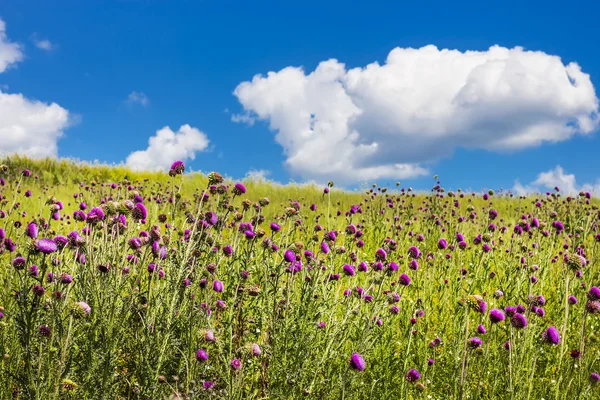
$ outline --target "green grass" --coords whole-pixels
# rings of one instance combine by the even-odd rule
[[[0,225],[17,246],[12,252],[6,242],[0,255],[0,355],[0,398],[147,399],[175,398],[272,399],[596,399],[599,389],[589,378],[599,369],[598,314],[593,312],[596,304],[586,299],[589,288],[600,283],[597,258],[598,202],[579,195],[568,201],[562,196],[519,198],[438,192],[414,195],[398,188],[376,188],[360,193],[333,190],[325,196],[321,187],[247,181],[245,194],[235,195],[231,184],[201,200],[210,177],[197,173],[172,178],[166,173],[134,173],[118,166],[92,166],[70,161],[38,160],[10,157],[4,163]],[[83,238],[47,256],[36,250],[36,241],[24,235],[31,221],[39,226],[39,238],[78,232]],[[521,304],[529,325],[521,330],[508,321],[491,324],[488,310]],[[101,207],[106,215],[104,221],[76,221],[73,216],[82,200],[91,208]],[[137,221],[126,205],[136,194],[142,197],[149,213],[145,221]],[[561,340],[557,346],[545,342],[542,333],[552,325],[559,329]],[[366,360],[363,372],[352,368],[348,360],[355,351]],[[294,265],[284,259],[285,250],[292,250],[302,262],[302,268],[291,272]],[[411,269],[410,245],[419,247],[418,270]],[[541,226],[517,235],[515,225],[530,226],[536,217]],[[420,371],[421,379],[411,383],[404,377],[411,368]],[[379,270],[375,252],[381,248],[388,253]],[[219,217],[215,226],[203,222],[209,210]],[[482,346],[474,349],[467,343],[472,336],[482,338]],[[164,259],[153,253],[152,240],[167,253]],[[50,216],[60,200],[64,207],[56,221]],[[24,269],[10,264],[18,255],[25,258]],[[92,310],[87,316],[76,303],[85,301]],[[196,359],[199,348],[209,353],[206,362]],[[456,233],[464,234],[467,247],[460,249]],[[132,249],[131,238],[142,238],[141,248]],[[225,285],[222,293],[212,289],[216,279]],[[353,277],[343,273],[346,264],[356,268]],[[565,303],[569,294],[579,298],[576,306]],[[411,284],[403,287],[400,273],[410,276]],[[74,277],[71,284],[60,283],[64,273]],[[558,232],[551,224],[561,220],[565,230]],[[585,254],[587,265],[581,266],[577,253]],[[282,230],[272,232],[269,223],[277,222]],[[33,264],[40,271],[37,277],[28,272]],[[31,169],[32,177],[21,177],[24,168]],[[500,216],[492,221],[489,210],[497,210]],[[448,242],[445,250],[437,244],[442,237]],[[232,369],[232,360],[239,360],[242,368]],[[216,341],[207,340],[207,331],[213,331]],[[581,358],[570,357],[574,349],[581,351]],[[252,344],[259,346],[261,355],[252,353]],[[337,229],[336,240],[325,233]],[[247,239],[245,231],[252,231],[256,236]],[[348,213],[355,204],[361,212]],[[323,241],[332,251],[322,252]],[[155,239],[143,239],[145,230]],[[488,333],[477,332],[480,323]],[[369,272],[359,272],[361,262]],[[231,257],[223,250],[231,245]],[[482,313],[481,300],[488,304]]]

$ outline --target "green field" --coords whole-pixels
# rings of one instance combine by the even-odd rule
[[[400,185],[388,188],[374,187],[357,192],[310,185],[282,185],[265,181],[233,182],[216,174],[134,173],[118,166],[94,166],[74,162],[13,157],[1,160],[0,331],[0,397],[27,399],[207,399],[599,399],[600,345],[599,341],[600,289],[597,246],[600,239],[598,202],[587,193],[568,196],[558,192],[522,198],[505,194],[450,192],[434,179],[429,193],[414,193]]]

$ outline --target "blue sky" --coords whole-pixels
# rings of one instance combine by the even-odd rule
[[[588,0],[567,6],[559,2],[460,2],[461,6],[449,2],[279,1],[61,1],[60,6],[44,1],[23,1],[0,4],[0,17],[6,25],[6,42],[17,44],[22,58],[10,64],[0,75],[2,93],[21,94],[29,102],[55,103],[68,112],[68,125],[62,118],[48,123],[63,136],[54,140],[58,156],[117,163],[126,161],[131,152],[146,150],[149,138],[168,125],[176,137],[180,126],[188,124],[192,129],[183,159],[195,170],[216,170],[233,177],[242,177],[252,170],[270,171],[269,178],[279,181],[323,181],[330,170],[332,176],[351,188],[367,180],[389,185],[398,180],[415,188],[428,188],[437,172],[446,186],[454,188],[512,188],[518,179],[525,187],[542,188],[556,182],[578,189],[587,183],[594,189],[599,176],[594,162],[600,148],[597,132],[597,94],[588,92],[600,83],[600,37],[595,16],[600,15],[600,5]],[[525,77],[527,90],[508,99],[500,95],[501,84],[485,92],[487,74],[474,81],[476,96],[467,114],[451,117],[435,117],[439,110],[457,101],[433,103],[425,99],[401,122],[407,99],[391,100],[387,81],[403,74],[402,65],[369,82],[353,87],[347,82],[342,92],[351,102],[351,106],[339,100],[338,86],[313,81],[312,96],[299,102],[306,107],[297,107],[287,83],[301,82],[323,62],[333,58],[346,65],[345,71],[377,62],[382,65],[393,48],[419,48],[428,45],[457,50],[486,52],[494,44],[511,50],[516,46],[560,57],[562,65],[575,61],[591,79],[586,92],[573,93],[572,102],[558,70],[556,80],[544,72]],[[567,127],[589,114],[589,127],[576,126],[567,133],[531,133],[544,139],[512,146],[496,138],[527,126]],[[243,82],[250,82],[255,75],[288,67],[303,67],[303,75],[265,81],[268,91],[249,83],[241,98],[233,92]],[[449,68],[445,63],[432,68],[430,78],[410,83],[416,99],[424,94],[435,96],[439,87],[426,84],[446,81],[436,76]],[[310,113],[323,139],[323,145],[305,138],[295,109]],[[343,150],[351,137],[332,144],[329,130],[346,127],[358,137],[355,144]],[[443,139],[421,142],[420,125],[409,125],[415,115],[426,118],[423,127]],[[0,140],[14,134],[13,128],[0,126]],[[244,116],[253,123],[232,122],[232,116]],[[510,53],[509,58],[528,64],[520,54]],[[455,75],[470,71],[466,60]],[[529,95],[533,96],[514,109],[509,107]],[[554,171],[553,176],[539,177],[544,171]],[[539,108],[543,102],[549,103],[548,112]],[[322,98],[323,104],[310,108]]]

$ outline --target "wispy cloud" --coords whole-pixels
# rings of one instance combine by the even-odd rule
[[[267,180],[268,175],[271,175],[271,171],[263,169],[253,169],[248,171],[246,175],[246,179],[257,181],[262,181]]]
[[[146,107],[150,104],[150,100],[145,93],[133,91],[128,96],[126,102],[126,103],[130,105],[137,104],[143,105],[141,106]]]
[[[31,35],[31,40],[38,49],[50,52],[51,51],[55,50],[57,48],[56,44],[52,43],[49,39],[42,39],[37,35],[39,34],[35,33]]]

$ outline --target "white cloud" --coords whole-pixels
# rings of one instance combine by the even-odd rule
[[[576,134],[589,134],[598,127],[598,100],[589,76],[575,63],[564,65],[559,57],[517,48],[510,49],[494,46],[485,51],[438,50],[434,45],[418,49],[396,48],[390,52],[383,66],[376,62],[361,68],[346,69],[345,65],[334,59],[321,62],[314,71],[307,73],[301,68],[289,67],[239,84],[234,92],[244,109],[239,121],[265,120],[276,133],[275,139],[284,149],[287,167],[301,178],[323,180],[331,179],[347,182],[381,179],[401,179],[427,174],[423,164],[451,154],[459,146],[497,151],[510,151],[565,140]]]
[[[4,72],[8,67],[22,60],[23,56],[22,49],[20,45],[9,40],[6,34],[6,25],[2,19],[0,19],[0,73]]]
[[[145,107],[149,105],[150,101],[146,94],[142,92],[140,92],[132,91],[128,96],[126,103],[130,104],[134,104],[136,103],[140,104]]]
[[[57,156],[57,141],[63,135],[63,131],[69,124],[69,112],[55,103],[48,104],[42,102],[29,100],[21,94],[9,94],[0,92],[0,153],[4,154],[13,153],[20,153],[34,157]]]
[[[35,33],[31,35],[31,39],[34,44],[37,48],[48,52],[54,50],[56,47],[50,40],[46,39],[40,39],[36,33]]]
[[[57,142],[63,135],[63,130],[72,122],[68,111],[55,103],[45,103],[40,101],[28,99],[21,94],[12,94],[3,92],[4,88],[0,92],[0,154],[20,153],[34,157],[57,156]],[[5,32],[5,23],[0,19],[0,74],[8,68],[23,59],[23,54],[19,45],[9,41]]]
[[[241,114],[233,114],[231,118],[232,122],[240,123],[244,123],[250,126],[253,126],[256,121],[256,120],[253,116],[248,113],[245,113]]]
[[[581,191],[587,191],[596,193],[600,192],[600,178],[593,184],[587,183],[580,186],[577,184],[575,174],[567,174],[559,164],[553,169],[539,174],[536,180],[529,184],[523,185],[518,181],[515,182],[514,189],[517,195],[525,195],[535,193],[539,193],[543,191],[553,191],[555,187],[559,188],[561,193],[572,195],[577,194]]]
[[[177,160],[182,160],[195,159],[196,152],[207,150],[209,143],[209,139],[203,132],[187,124],[181,126],[176,133],[167,126],[157,131],[155,136],[150,137],[147,149],[133,152],[126,158],[126,165],[135,170],[147,170],[151,171],[168,170],[173,162]]]
[[[271,175],[271,171],[263,169],[252,169],[247,172],[246,177],[247,179],[256,181],[260,181],[267,180],[268,176]]]

